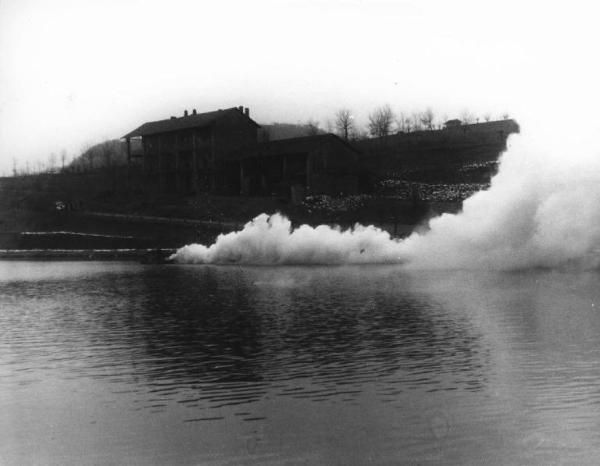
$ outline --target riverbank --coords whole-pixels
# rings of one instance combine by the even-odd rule
[[[0,258],[8,257],[12,254],[25,254],[55,257],[61,255],[68,257],[98,257],[98,252],[88,253],[88,251],[104,251],[100,256],[129,257],[131,251],[144,251],[160,249],[173,250],[190,243],[212,244],[219,235],[241,230],[252,217],[237,221],[220,221],[119,214],[104,212],[76,212],[54,216],[54,222],[45,222],[43,229],[34,227],[26,231],[8,231],[0,232],[0,250],[16,252],[0,254]],[[301,222],[291,217],[293,228],[306,224],[313,226],[324,224],[342,229],[349,229],[358,224],[373,224],[386,231],[394,238],[402,238],[408,236],[417,226],[413,223],[402,223],[395,219],[386,219],[382,222],[364,222],[347,220],[343,222],[333,222],[317,218],[307,222]],[[55,253],[46,253],[42,251],[58,251]],[[36,251],[29,254],[22,251]]]
[[[169,256],[175,252],[175,249],[170,249],[164,248],[162,249],[0,249],[0,260],[90,260],[94,261],[109,260],[128,260],[146,263],[164,263]]]
[[[92,173],[78,176],[57,174],[0,179],[0,250],[119,250],[174,249],[190,243],[212,244],[219,234],[240,230],[249,221],[258,215],[279,213],[289,218],[294,227],[304,224],[314,226],[325,224],[346,229],[358,224],[378,226],[397,238],[405,237],[432,217],[444,212],[457,212],[461,206],[461,201],[438,202],[406,199],[403,195],[364,194],[344,197],[310,196],[300,204],[275,196],[258,197],[209,195],[187,196],[161,196],[131,192],[118,183],[112,185],[114,189],[100,189],[99,182],[106,178]]]

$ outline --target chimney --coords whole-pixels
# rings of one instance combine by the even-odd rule
[[[188,111],[186,110],[184,110],[184,117],[187,117],[188,115]]]
[[[238,109],[242,114],[243,112],[243,106],[239,106]]]
[[[249,108],[245,108],[244,114],[249,118],[250,116],[250,112]]]
[[[195,109],[193,109],[192,114],[195,115],[197,114],[197,110]]]
[[[175,120],[178,118],[175,116],[171,116],[170,118],[171,120]]]

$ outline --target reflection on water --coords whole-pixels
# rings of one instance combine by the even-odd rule
[[[0,454],[0,463],[119,463],[162,464],[303,462],[328,464],[415,462],[474,463],[593,463],[600,450],[599,383],[600,321],[595,306],[600,302],[596,274],[537,273],[407,273],[396,267],[289,267],[144,266],[124,263],[0,262],[0,406],[4,415],[0,421],[0,433],[7,442]]]

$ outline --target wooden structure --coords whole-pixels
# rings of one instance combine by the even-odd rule
[[[326,194],[335,195],[356,193],[358,189],[358,179],[357,166],[359,151],[334,134],[322,134],[267,142],[256,145],[253,149],[242,151],[239,155],[239,167],[240,193],[248,195],[269,195],[273,194],[286,195],[300,191],[310,194]]]
[[[291,196],[298,193],[327,194],[348,194],[357,192],[357,164],[359,151],[340,138],[332,134],[298,137],[259,143],[259,125],[251,119],[247,108],[236,107],[207,113],[185,112],[183,116],[144,124],[122,137],[126,140],[129,165],[140,167],[144,192],[150,192],[187,194],[205,192],[240,195],[276,195]]]
[[[245,147],[252,147],[256,145],[258,124],[249,117],[249,108],[235,107],[227,109],[204,113],[198,113],[194,109],[190,115],[186,110],[182,117],[172,117],[168,119],[146,123],[122,137],[127,141],[128,159],[130,166],[138,159],[138,163],[141,167],[146,190],[157,190],[162,193],[175,193],[186,194],[208,191],[212,192],[235,189],[229,187],[230,181],[227,174],[231,171],[230,166],[236,163],[232,158],[232,154]],[[141,141],[141,151],[132,150],[133,143]]]

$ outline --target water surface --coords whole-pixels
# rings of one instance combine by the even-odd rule
[[[0,464],[391,464],[594,464],[600,453],[600,319],[596,307],[600,302],[598,273],[535,272],[521,273],[463,272],[407,273],[397,266],[327,267],[278,267],[159,266],[112,262],[0,262]]]

